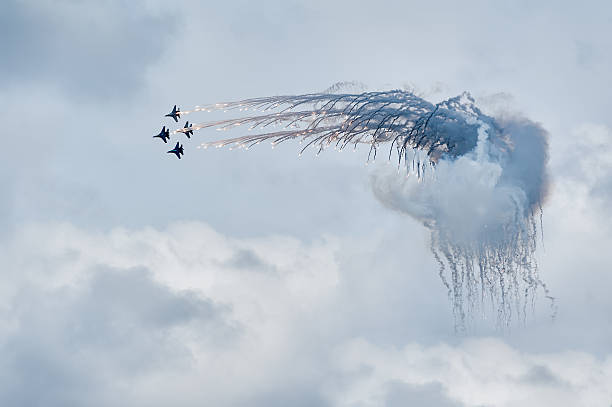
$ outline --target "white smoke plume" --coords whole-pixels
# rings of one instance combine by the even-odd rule
[[[317,148],[317,154],[330,147],[340,150],[361,145],[369,146],[368,161],[375,160],[379,150],[387,145],[389,159],[396,153],[399,172],[376,171],[372,178],[373,190],[378,198],[387,206],[418,219],[431,231],[431,250],[440,267],[439,273],[451,300],[458,330],[464,328],[468,317],[492,304],[500,326],[508,326],[514,318],[522,322],[539,289],[552,301],[547,288],[538,275],[535,253],[541,230],[542,205],[547,192],[547,134],[541,126],[525,118],[515,117],[494,118],[484,114],[468,93],[434,104],[408,91],[399,90],[356,93],[338,93],[345,87],[336,85],[325,92],[302,95],[265,97],[198,107],[182,114],[216,110],[260,111],[249,116],[191,125],[190,131],[213,127],[222,130],[245,125],[251,130],[265,130],[273,125],[283,129],[204,143],[200,146],[249,148],[264,141],[275,144],[296,139],[303,144],[300,154],[310,147]],[[187,128],[179,128],[173,133],[186,132]]]
[[[542,289],[545,296],[553,301],[546,286],[539,277],[535,257],[536,245],[543,239],[541,227],[542,206],[548,187],[546,170],[547,154],[547,134],[540,126],[524,118],[513,117],[496,120],[486,116],[474,109],[468,120],[478,124],[478,140],[474,149],[457,157],[445,157],[438,161],[434,171],[423,178],[397,176],[381,170],[374,173],[372,179],[373,192],[383,204],[421,221],[431,232],[431,251],[440,266],[439,273],[451,299],[458,330],[465,327],[466,317],[474,315],[477,309],[484,313],[490,304],[497,313],[497,322],[503,326],[509,325],[513,318],[524,322],[528,306],[533,304],[538,289]],[[472,105],[473,101],[466,97],[459,103]]]

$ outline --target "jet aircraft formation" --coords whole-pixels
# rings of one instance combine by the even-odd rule
[[[164,126],[163,126],[159,134],[152,137],[155,138],[159,138],[165,142],[166,144],[170,138],[170,130]],[[180,160],[182,155],[184,155],[183,145],[178,141],[175,146],[172,150],[167,151],[167,153],[175,154]],[[183,127],[183,128],[176,130],[186,135],[190,139],[193,134],[192,123],[191,125],[188,120]],[[181,115],[180,108],[175,105],[170,113],[163,116],[173,118],[176,123]]]

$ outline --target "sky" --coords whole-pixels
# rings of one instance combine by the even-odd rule
[[[612,83],[612,6],[607,2],[423,2],[383,0],[368,4],[352,1],[247,1],[219,2],[136,0],[6,0],[0,13],[0,93],[5,152],[0,168],[0,404],[15,406],[451,406],[612,406],[612,299],[609,295],[612,233],[612,117],[609,112]],[[501,330],[493,320],[477,316],[467,332],[455,333],[451,306],[429,249],[429,231],[415,219],[388,209],[375,198],[371,180],[377,170],[364,166],[367,151],[297,155],[298,145],[264,146],[249,151],[197,150],[195,146],[218,136],[218,132],[197,132],[185,145],[185,157],[179,163],[154,136],[163,125],[175,124],[162,116],[176,103],[182,108],[251,97],[321,91],[340,81],[357,81],[370,89],[410,88],[434,103],[468,90],[491,115],[521,114],[540,124],[548,133],[551,189],[543,208],[543,246],[537,250],[539,273],[556,299],[556,318],[541,294],[526,322]],[[198,121],[224,117],[222,113],[201,113]]]

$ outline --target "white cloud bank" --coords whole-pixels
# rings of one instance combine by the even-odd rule
[[[385,405],[486,406],[550,405],[561,406],[609,406],[612,400],[612,356],[598,358],[586,352],[523,353],[498,339],[469,339],[459,344],[420,345],[404,338],[401,346],[372,342],[358,326],[343,323],[343,316],[353,305],[342,291],[356,271],[342,268],[341,253],[349,243],[331,238],[307,244],[288,237],[237,239],[221,235],[203,223],[178,223],[162,231],[150,228],[137,230],[115,229],[106,233],[87,232],[67,224],[33,224],[24,228],[0,253],[5,262],[0,313],[0,359],[2,363],[0,386],[1,405],[128,405],[132,406],[199,405],[294,405],[381,406]],[[415,311],[407,307],[396,312],[407,315]]]
[[[397,383],[421,386],[438,383],[449,398],[467,406],[607,406],[612,402],[612,357],[601,360],[582,352],[569,352],[546,354],[530,354],[519,352],[498,339],[487,339],[469,340],[458,346],[441,345],[425,347],[411,343],[400,349],[382,349],[360,340],[355,340],[347,346],[342,355],[340,362],[347,374],[352,373],[354,378],[341,394],[339,405],[381,406],[386,404],[390,384]]]

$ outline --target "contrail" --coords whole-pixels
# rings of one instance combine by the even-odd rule
[[[262,97],[197,107],[182,114],[216,110],[254,112],[243,117],[195,124],[190,128],[196,130],[214,127],[218,130],[246,127],[260,133],[202,143],[199,147],[234,147],[248,149],[262,142],[269,142],[274,145],[295,139],[302,144],[299,154],[312,147],[319,153],[331,147],[340,150],[364,145],[369,146],[368,161],[376,159],[378,150],[385,148],[387,160],[396,155],[398,169],[403,165],[410,177],[376,171],[371,179],[374,193],[385,205],[420,220],[431,232],[431,251],[440,267],[439,273],[451,300],[458,329],[463,329],[477,309],[484,312],[488,304],[493,305],[500,326],[508,326],[513,318],[524,322],[527,307],[533,304],[538,288],[552,301],[546,286],[539,277],[535,255],[538,232],[536,216],[540,214],[548,186],[546,167],[548,155],[547,134],[539,125],[520,117],[496,118],[483,114],[468,92],[435,104],[404,90],[357,93],[314,93],[301,95]],[[271,126],[282,126],[279,130],[267,131]]]

